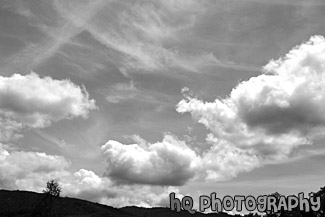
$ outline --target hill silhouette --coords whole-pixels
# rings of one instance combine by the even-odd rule
[[[223,212],[217,213],[210,213],[206,214],[197,212],[192,215],[187,211],[184,210],[180,212],[173,211],[169,208],[157,207],[151,208],[147,208],[132,206],[120,208],[116,208],[109,206],[74,198],[64,197],[53,197],[50,204],[53,211],[48,214],[44,214],[44,212],[36,212],[43,209],[48,209],[47,204],[43,202],[50,198],[47,194],[15,190],[0,190],[0,217],[82,217],[191,217],[189,216],[198,217],[228,217],[233,216]],[[298,207],[291,211],[280,210],[276,212],[271,212],[265,213],[267,217],[325,217],[325,187],[323,187],[317,192],[313,192],[312,195],[320,197],[320,209],[317,211],[312,211],[308,212],[300,211]],[[248,217],[258,217],[258,215],[256,214],[251,213],[244,215]],[[278,192],[271,195],[281,196]],[[240,215],[234,215],[237,217]]]
[[[158,207],[156,208],[145,208],[133,206],[121,208],[116,208],[75,198],[63,197],[59,197],[58,199],[61,205],[63,212],[63,216],[72,217],[176,217],[181,216],[185,217],[189,216],[200,217],[226,217],[231,216],[225,213],[216,213],[204,214],[198,212],[192,215],[186,211],[182,211],[178,213],[167,208]],[[42,198],[43,194],[34,192],[14,190],[13,191],[7,190],[0,190],[0,217],[33,217],[32,211]]]

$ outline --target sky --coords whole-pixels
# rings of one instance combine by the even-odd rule
[[[317,191],[325,179],[324,157],[325,101],[325,2],[321,0],[210,0],[205,1],[185,0],[122,0],[0,0],[0,188],[26,190],[41,192],[51,178],[58,181],[62,187],[62,195],[84,199],[117,207],[133,205],[149,207],[169,205],[169,192],[175,192],[178,198],[188,194],[197,202],[200,195],[216,192],[221,199],[224,195],[260,195],[278,192],[286,195],[295,193]]]

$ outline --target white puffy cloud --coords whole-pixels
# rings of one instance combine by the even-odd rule
[[[179,189],[169,186],[154,190],[152,186],[146,185],[121,185],[114,182],[107,177],[100,177],[92,171],[82,169],[72,174],[61,177],[59,181],[62,187],[63,195],[66,195],[70,197],[74,197],[109,205],[114,207],[135,206],[149,207],[156,206],[169,206],[169,193],[175,192],[179,198],[183,197]]]
[[[20,149],[11,145],[4,145],[0,143],[0,188],[28,190],[40,192],[45,188],[46,182],[52,179],[58,181],[62,187],[63,195],[85,199],[96,202],[99,202],[120,207],[126,205],[156,206],[164,204],[168,201],[168,192],[175,188],[164,187],[161,192],[154,192],[150,186],[142,185],[122,185],[118,184],[106,177],[101,177],[92,171],[82,169],[73,173],[69,170],[70,162],[62,156],[52,155],[44,153],[29,151],[16,151]],[[53,122],[80,116],[86,118],[90,110],[96,108],[94,100],[90,99],[85,89],[77,86],[68,80],[55,80],[49,77],[40,78],[35,72],[25,76],[17,74],[7,77],[0,76],[0,142],[7,142],[11,143],[16,138],[20,137],[24,127],[28,127],[39,128],[48,126]]]
[[[236,149],[242,158],[242,163],[235,167],[240,170],[248,170],[266,163],[272,163],[287,159],[294,148],[302,145],[311,144],[311,140],[316,133],[325,126],[325,83],[325,39],[321,36],[313,36],[307,42],[294,48],[283,58],[270,61],[264,68],[264,73],[258,76],[242,82],[231,91],[229,97],[222,99],[217,99],[213,102],[205,102],[192,96],[188,96],[177,104],[177,111],[181,113],[189,112],[194,119],[208,128],[211,132],[210,141],[218,141],[217,144],[225,142],[229,145],[228,150]],[[220,157],[220,153],[214,153],[214,157]],[[219,164],[226,162],[222,160]],[[212,149],[211,154],[215,152]]]
[[[214,138],[212,134],[209,134],[207,138],[207,142],[211,144],[210,149],[203,154],[201,168],[198,172],[198,178],[206,180],[217,181],[221,181],[230,179],[236,177],[238,173],[248,171],[260,166],[259,158],[253,150],[244,150],[236,147],[225,141],[219,141],[218,139]]]
[[[69,176],[61,178],[60,181],[63,189],[63,193],[72,197],[75,197],[91,201],[100,202],[104,198],[115,198],[118,194],[112,187],[113,183],[108,179],[104,177],[100,177],[92,171],[81,169],[74,173],[69,174]]]
[[[116,184],[107,177],[100,177],[93,172],[85,169],[80,169],[80,170],[71,175],[60,180],[63,190],[64,194],[70,196],[84,199],[109,205],[114,207],[135,206],[149,207],[156,206],[169,206],[169,193],[174,192],[180,197],[183,196],[177,188],[169,186],[163,188],[159,191],[154,192],[151,186],[145,185],[122,185]]]
[[[320,36],[315,36],[305,43],[292,49],[285,57],[275,61],[270,61],[264,68],[264,73],[241,83],[235,87],[227,98],[217,99],[213,102],[205,102],[192,96],[188,88],[183,88],[185,99],[179,102],[176,109],[181,113],[189,112],[195,120],[207,127],[212,132],[206,137],[206,142],[211,146],[207,149],[198,147],[194,150],[183,142],[168,134],[160,143],[148,144],[142,139],[134,140],[139,144],[125,145],[115,141],[109,141],[101,148],[108,161],[106,176],[122,183],[141,183],[157,185],[182,185],[192,179],[216,181],[231,179],[239,173],[249,171],[266,164],[283,162],[291,156],[293,149],[303,145],[312,145],[312,139],[325,125],[325,116],[323,112],[325,108],[325,39]]]
[[[31,127],[36,128],[45,127],[49,125],[53,122],[80,116],[86,118],[90,110],[96,108],[94,100],[90,99],[85,89],[77,86],[68,80],[55,80],[49,77],[40,78],[37,74],[33,72],[27,75],[14,74],[10,77],[6,77],[0,76],[0,187],[8,189],[20,189],[37,191],[41,191],[47,181],[54,178],[69,177],[72,175],[66,170],[70,164],[64,157],[37,152],[29,151],[16,151],[19,149],[13,145],[9,146],[1,143],[11,143],[16,139],[22,136],[22,131],[24,127]]]
[[[111,140],[102,146],[103,153],[106,158],[108,163],[105,175],[119,183],[124,183],[132,184],[133,183],[167,186],[183,185],[190,180],[208,180],[219,181],[231,179],[241,172],[250,170],[260,166],[259,158],[253,150],[244,150],[233,146],[228,142],[224,141],[220,141],[211,135],[208,136],[207,141],[212,147],[204,151],[194,150],[184,142],[171,135],[165,135],[164,139],[160,142],[149,144],[139,136],[135,136],[135,141],[138,144],[127,145]]]
[[[15,74],[10,77],[6,77],[0,76],[0,114],[5,117],[30,127],[44,127],[49,125],[53,122],[59,121],[63,119],[81,116],[82,117],[87,117],[89,111],[96,108],[94,99],[89,99],[89,96],[85,89],[86,88],[81,88],[68,80],[56,80],[49,77],[42,78],[32,71],[30,74],[25,75]]]
[[[65,170],[70,164],[64,157],[60,156],[52,155],[48,155],[44,153],[34,152],[18,151],[14,151],[10,152],[6,150],[4,145],[0,144],[0,187],[8,189],[16,189],[33,190],[40,191],[46,182],[52,178],[50,177],[59,177],[67,173]]]
[[[157,142],[153,144],[145,144],[147,143],[137,144],[125,145],[113,140],[108,141],[105,145],[102,146],[102,151],[107,160],[108,165],[107,167],[106,176],[123,183],[124,182],[160,185],[181,185],[191,178],[195,175],[195,171],[200,160],[194,151],[192,150],[183,142],[170,135],[165,135],[164,139],[160,142]]]
[[[165,187],[158,191],[153,191],[152,187],[144,185],[117,185],[107,177],[100,177],[92,171],[82,169],[73,173],[69,171],[70,162],[61,156],[54,155],[50,155],[43,153],[27,151],[7,151],[4,145],[0,144],[0,188],[26,190],[40,192],[46,187],[46,182],[53,179],[59,182],[62,189],[62,195],[66,196],[79,198],[101,203],[116,207],[121,207],[129,205],[135,205],[147,207],[156,206],[167,206],[170,192],[176,192],[181,197],[182,195],[177,188],[171,187]]]

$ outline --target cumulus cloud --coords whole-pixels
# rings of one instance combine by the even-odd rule
[[[235,87],[227,98],[217,99],[213,102],[205,102],[193,96],[187,87],[183,89],[185,98],[179,102],[176,109],[181,113],[189,112],[196,121],[206,126],[212,132],[207,135],[206,142],[211,146],[200,149],[198,146],[195,150],[184,142],[171,135],[166,135],[162,141],[150,145],[142,139],[134,139],[139,144],[126,145],[110,140],[101,148],[108,161],[106,176],[119,182],[151,184],[156,185],[182,185],[192,179],[216,181],[231,179],[242,172],[247,172],[266,164],[277,163],[285,161],[291,156],[293,150],[299,146],[312,144],[312,139],[325,127],[325,116],[323,112],[325,108],[325,39],[320,36],[314,36],[307,42],[292,49],[285,57],[275,61],[270,61],[264,68],[264,73],[241,83]]]
[[[107,177],[101,177],[96,174],[92,171],[81,169],[80,170],[71,175],[60,180],[62,184],[63,191],[67,195],[92,201],[110,205],[115,207],[134,206],[150,207],[155,206],[169,206],[169,193],[173,192],[177,193],[179,198],[184,197],[177,188],[169,186],[163,188],[159,191],[154,192],[151,186],[145,185],[122,185],[116,184]]]
[[[40,128],[48,126],[53,122],[80,116],[86,118],[90,110],[96,108],[94,100],[90,99],[88,94],[85,89],[77,86],[68,80],[55,80],[49,77],[40,78],[37,74],[33,72],[27,75],[14,74],[10,77],[6,77],[0,76],[0,166],[0,186],[4,188],[14,189],[19,188],[27,190],[34,190],[39,191],[44,184],[53,177],[61,177],[69,174],[66,170],[70,163],[64,157],[29,151],[18,151],[8,152],[8,146],[1,143],[11,143],[18,138],[22,137],[22,131],[24,127]],[[16,150],[18,148],[11,148]]]
[[[204,153],[202,157],[200,168],[198,172],[197,178],[210,181],[221,181],[230,179],[236,177],[238,173],[248,171],[260,166],[259,158],[256,154],[252,149],[248,150],[244,150],[236,147],[230,144],[229,142],[222,140],[221,141],[217,139],[210,133],[207,138],[207,142],[211,144],[211,148]]]
[[[0,114],[10,119],[30,127],[44,127],[49,125],[53,122],[80,116],[86,118],[89,112],[89,111],[96,108],[94,99],[89,99],[89,96],[85,88],[81,88],[68,80],[56,80],[49,77],[42,78],[32,71],[30,74],[25,75],[15,74],[10,77],[6,77],[0,76]]]
[[[11,189],[20,189],[41,192],[44,188],[47,181],[53,179],[59,181],[63,190],[63,195],[80,198],[116,206],[135,205],[150,207],[165,204],[168,199],[169,192],[175,189],[166,187],[159,192],[153,193],[151,186],[139,185],[123,185],[117,184],[108,177],[101,177],[92,171],[83,169],[73,173],[68,169],[71,163],[62,156],[50,155],[45,153],[29,151],[19,151],[17,147],[13,148],[4,144],[0,143],[0,188]],[[1,132],[0,137],[0,142],[11,142],[16,138],[21,136],[21,131],[25,126],[36,128],[46,127],[52,123],[63,119],[77,117],[87,117],[90,110],[96,108],[94,100],[90,99],[85,89],[77,86],[68,80],[55,80],[49,77],[41,78],[35,72],[25,76],[16,74],[10,77],[0,77],[0,128]]]
[[[204,151],[194,150],[184,142],[171,135],[166,135],[161,142],[149,144],[143,139],[135,135],[135,141],[138,144],[127,145],[111,140],[102,146],[103,153],[107,160],[108,165],[105,175],[119,183],[135,184],[133,183],[167,186],[183,185],[190,180],[207,180],[220,181],[230,179],[234,177],[240,172],[247,171],[260,166],[259,157],[255,154],[253,150],[243,150],[233,146],[225,141],[220,141],[211,135],[208,136],[207,141],[212,147]]]
[[[183,142],[170,135],[165,135],[164,139],[160,142],[152,144],[146,144],[148,143],[125,145],[115,141],[111,140],[102,146],[102,151],[107,160],[108,165],[106,175],[111,178],[120,182],[162,185],[181,185],[194,176],[197,165],[199,159],[194,151],[192,150]]]
[[[325,39],[321,36],[313,36],[307,42],[294,48],[283,58],[270,61],[264,68],[264,73],[241,83],[232,90],[228,98],[217,99],[213,102],[204,102],[197,98],[187,95],[185,99],[179,102],[176,110],[181,113],[189,112],[194,119],[208,128],[212,133],[209,137],[211,141],[226,141],[232,149],[237,149],[242,152],[243,162],[247,166],[239,165],[244,170],[248,170],[265,163],[272,163],[287,159],[294,148],[303,145],[310,144],[315,133],[325,126],[325,117],[324,113],[325,105]]]
[[[91,201],[101,202],[102,198],[114,198],[118,196],[118,192],[114,191],[112,187],[113,183],[109,179],[100,177],[92,171],[87,170],[82,169],[72,174],[72,173],[67,177],[61,178],[60,180],[64,193],[65,194],[70,196],[79,198]]]
[[[60,177],[61,175],[65,175],[66,171],[65,170],[70,164],[64,157],[60,156],[52,155],[48,155],[44,153],[37,152],[15,151],[10,152],[6,150],[5,146],[2,144],[0,144],[0,187],[7,189],[17,189],[34,190],[39,191],[42,189],[41,186],[53,177]]]
[[[63,194],[71,197],[75,197],[91,201],[109,205],[114,207],[135,206],[149,207],[158,206],[169,206],[169,193],[175,192],[179,198],[183,197],[179,189],[170,186],[161,188],[163,189],[153,190],[153,186],[143,185],[121,185],[114,182],[107,177],[100,177],[92,171],[81,169],[79,171],[59,179],[63,190]]]
[[[182,196],[177,188],[171,187],[167,187],[163,188],[158,191],[153,192],[152,187],[143,185],[117,185],[107,177],[101,177],[89,170],[81,169],[73,173],[69,171],[70,162],[61,156],[29,151],[7,151],[4,145],[0,144],[0,188],[28,190],[33,191],[40,192],[46,187],[46,182],[53,179],[59,182],[62,188],[62,195],[71,197],[75,197],[105,204],[116,207],[121,207],[129,205],[135,205],[147,207],[156,206],[167,206],[169,201],[169,192],[177,192],[181,198]]]

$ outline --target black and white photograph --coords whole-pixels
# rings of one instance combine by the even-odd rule
[[[325,0],[0,0],[0,217],[175,217],[179,216],[212,217],[325,217]]]

